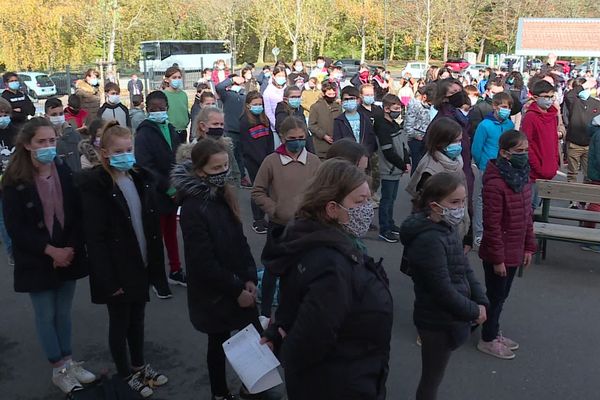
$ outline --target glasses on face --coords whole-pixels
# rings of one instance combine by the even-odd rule
[[[556,95],[540,95],[536,97],[538,98],[542,98],[552,100],[556,99]]]

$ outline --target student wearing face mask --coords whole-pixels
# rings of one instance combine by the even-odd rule
[[[370,72],[370,67],[366,64],[361,64],[358,72],[354,75],[350,81],[351,84],[360,90],[364,84],[365,85],[370,84],[372,78]]]
[[[540,204],[541,200],[538,195],[535,183],[536,179],[553,179],[560,167],[558,128],[558,110],[555,105],[555,89],[553,85],[542,79],[533,84],[530,90],[533,100],[522,120],[521,130],[527,137],[529,145],[529,159],[531,168],[530,173],[531,180],[534,184],[533,188],[532,205],[535,210]]]
[[[245,78],[234,74],[230,77],[217,85],[217,91],[223,104],[223,109],[225,116],[225,134],[233,140],[235,159],[230,162],[236,162],[240,177],[240,187],[246,189],[252,188],[252,183],[247,176],[243,158],[242,147],[240,141],[240,135],[239,118],[244,109],[245,99],[247,94],[244,88]]]
[[[304,121],[294,116],[290,116],[281,124],[281,136],[283,144],[278,147],[276,151],[265,158],[258,171],[252,191],[252,200],[269,216],[268,231],[272,232],[275,228],[284,226],[293,218],[299,204],[302,192],[307,186],[310,179],[315,173],[320,164],[319,158],[305,149],[307,130]],[[275,286],[275,279],[266,270],[263,276],[263,295],[261,309],[262,315],[269,317],[271,313],[271,308]],[[271,238],[267,236],[267,241]]]
[[[494,96],[499,93],[504,92],[503,80],[499,77],[493,80],[489,80],[486,85],[486,90],[483,96],[483,100],[476,103],[472,108],[468,114],[468,116],[470,123],[470,135],[472,139],[477,127],[486,116],[493,112],[493,105],[492,105]]]
[[[453,173],[440,172],[430,178],[414,201],[416,212],[410,215],[402,224],[400,237],[404,246],[409,270],[414,284],[415,302],[413,318],[421,340],[422,372],[416,395],[416,400],[435,400],[452,352],[460,347],[468,340],[472,322],[480,324],[486,321],[486,308],[488,301],[463,251],[463,245],[456,231],[466,212],[467,193],[463,177]],[[461,126],[451,123],[459,132]]]
[[[73,172],[77,172],[81,170],[81,165],[79,149],[79,144],[81,141],[81,135],[68,123],[65,120],[63,105],[60,99],[56,98],[51,98],[46,101],[45,106],[45,113],[46,117],[52,124],[57,132],[57,140],[56,144],[57,156],[65,162]]]
[[[336,86],[328,82],[323,82],[321,90],[322,97],[314,104],[310,107],[308,127],[313,136],[316,153],[318,157],[322,160],[326,158],[327,151],[333,142],[333,137],[334,119],[341,113],[341,106],[336,100]]]
[[[310,77],[314,77],[316,78],[318,82],[323,82],[326,78],[328,76],[328,72],[327,65],[325,58],[322,56],[318,56],[316,59],[315,66],[312,70],[310,74]]]
[[[399,230],[393,218],[394,206],[399,186],[399,181],[402,175],[409,170],[409,152],[404,143],[403,132],[397,121],[401,113],[402,105],[398,97],[388,93],[383,99],[383,116],[375,119],[374,129],[377,139],[379,151],[379,170],[381,178],[381,197],[379,207],[379,238],[389,243],[397,243]]]
[[[253,70],[251,67],[247,66],[242,69],[242,70],[240,74],[244,79],[245,80],[244,85],[245,92],[248,93],[251,91],[257,91],[261,88],[257,81],[254,77],[252,72]]]
[[[13,72],[8,72],[3,75],[4,84],[6,89],[2,93],[2,98],[6,99],[11,104],[12,110],[12,121],[17,130],[26,122],[28,117],[35,115],[35,107],[27,94],[21,90],[21,83],[17,74]],[[25,90],[25,85],[22,86]]]
[[[529,179],[528,142],[526,137],[522,132],[511,130],[504,133],[499,139],[499,152],[496,159],[489,161],[483,179],[483,239],[479,252],[483,265],[488,298],[490,303],[487,310],[488,319],[484,322],[481,337],[477,347],[480,351],[501,359],[511,359],[515,357],[514,351],[519,348],[519,344],[503,335],[500,329],[499,321],[503,306],[509,294],[513,280],[519,267],[528,267],[536,250],[536,241],[533,229],[533,218],[531,204],[532,191]]]
[[[109,82],[105,86],[104,93],[105,91],[106,101],[98,111],[97,117],[104,119],[106,121],[116,120],[121,126],[131,128],[131,122],[129,114],[129,109],[121,102],[120,89],[116,83]]]
[[[276,128],[276,109],[278,104],[283,100],[285,88],[286,88],[287,76],[285,68],[277,66],[273,68],[272,74],[272,78],[267,88],[263,93],[263,97],[265,112],[270,122],[272,129],[274,129],[275,137],[274,147],[278,147],[281,143]]]
[[[81,108],[86,111],[92,116],[96,116],[100,107],[101,98],[100,93],[100,89],[99,72],[94,69],[87,69],[84,79],[77,80],[75,84],[76,89],[75,94],[79,96],[81,100]]]
[[[461,155],[462,151],[461,141],[463,133],[460,125],[454,121],[448,118],[440,118],[431,123],[427,135],[425,146],[426,151],[410,180],[405,190],[413,197],[417,196],[422,190],[428,180],[432,177],[443,172],[457,175],[463,181],[466,179],[463,171],[463,159]],[[472,244],[472,232],[469,214],[465,213],[457,227],[461,238],[464,238],[464,245],[470,247]]]
[[[482,216],[483,201],[482,192],[483,176],[489,161],[497,157],[499,149],[499,140],[503,133],[514,129],[514,124],[510,118],[513,99],[511,95],[507,93],[497,93],[492,101],[493,111],[484,118],[484,119],[478,126],[474,136],[471,150],[473,161],[476,165],[473,197],[474,205],[473,219],[474,243],[478,247],[481,243],[483,233]]]
[[[168,117],[169,123],[173,125],[179,138],[179,143],[187,143],[189,139],[187,130],[190,119],[188,99],[187,94],[184,90],[181,70],[177,67],[173,66],[166,70],[163,82],[165,86],[163,92],[166,96],[169,104],[168,111]]]
[[[309,81],[309,77],[307,73],[306,73],[304,64],[301,59],[296,59],[293,64],[293,71],[289,74],[288,79],[288,86],[295,86],[302,90],[304,88],[304,84]]]
[[[136,166],[131,131],[112,120],[106,124],[99,147],[101,164],[77,176],[77,185],[82,195],[84,231],[86,246],[90,259],[90,282],[92,302],[96,304],[106,304],[109,318],[108,337],[109,348],[119,377],[144,398],[151,396],[154,389],[167,383],[167,377],[153,369],[144,359],[144,328],[145,310],[150,283],[163,279],[162,285],[166,285],[164,270],[164,257],[160,229],[160,220],[157,210],[155,185],[151,172]]]
[[[276,122],[275,129],[278,133],[279,128],[285,119],[290,116],[294,116],[306,122],[302,106],[302,90],[293,84],[292,86],[285,87],[283,100],[276,106],[275,117]],[[306,139],[306,149],[315,155],[315,149],[312,136],[309,132]]]
[[[11,238],[14,258],[14,290],[19,293],[27,293],[30,298],[35,318],[35,330],[46,358],[52,367],[51,377],[53,384],[66,394],[83,389],[82,384],[91,383],[96,379],[95,375],[84,369],[79,362],[73,361],[72,336],[72,306],[77,280],[87,276],[87,255],[82,237],[81,208],[80,197],[72,182],[72,173],[67,165],[56,161],[56,131],[51,122],[44,118],[34,118],[24,125],[17,138],[16,148],[2,178],[2,196],[4,219],[8,233]]]
[[[568,169],[567,180],[570,182],[577,182],[577,176],[580,170],[583,172],[584,177],[583,181],[587,182],[587,173],[589,149],[590,137],[588,133],[588,128],[595,117],[600,114],[600,100],[591,97],[590,88],[586,87],[587,80],[584,78],[576,78],[573,83],[573,89],[566,94],[565,99],[565,105],[568,112],[568,117],[566,121],[567,131],[566,139],[567,143],[567,149]]]
[[[237,399],[229,390],[226,377],[226,359],[222,345],[230,336],[232,331],[241,329],[251,323],[261,332],[256,304],[256,288],[257,278],[256,265],[244,234],[234,187],[228,183],[229,162],[227,152],[220,142],[213,140],[201,140],[193,147],[191,160],[177,165],[172,171],[172,179],[181,203],[181,227],[184,243],[186,264],[188,268],[188,304],[190,319],[195,329],[208,335],[207,363],[212,399],[217,400]]]
[[[3,173],[6,169],[11,156],[14,151],[17,134],[18,133],[11,120],[12,108],[10,103],[5,99],[0,96],[0,180]],[[2,206],[1,187],[0,189],[0,238],[4,246],[8,259],[8,263],[10,266],[14,266],[14,261],[11,240],[7,233],[3,215],[1,210]]]
[[[301,102],[301,106],[304,112],[305,117],[308,124],[309,113],[311,106],[316,103],[319,99],[321,95],[320,85],[318,85],[317,79],[313,77],[309,78],[307,83],[304,84],[304,90],[302,91]]]
[[[203,108],[212,107],[217,107],[217,100],[215,94],[206,88],[205,84],[199,84],[197,87],[197,92],[195,96],[194,102],[190,111],[191,119],[191,134],[190,141],[194,141],[197,137],[197,118],[199,114]]]
[[[370,156],[377,151],[377,140],[374,132],[373,125],[366,115],[359,113],[358,109],[360,105],[360,95],[359,90],[352,86],[347,86],[341,92],[341,97],[343,113],[334,119],[334,132],[333,136],[334,142],[338,141],[344,138],[349,138],[354,140],[364,146]]]
[[[374,216],[367,176],[347,160],[331,159],[322,164],[304,191],[293,223],[273,231],[273,238],[266,246],[262,257],[268,270],[281,279],[281,298],[274,322],[265,332],[262,342],[269,344],[278,354],[286,373],[286,387],[289,400],[330,399],[384,399],[386,395],[385,385],[388,375],[388,365],[393,314],[393,302],[384,268],[368,256],[362,238],[367,232]]]
[[[160,218],[161,230],[169,261],[170,271],[168,278],[170,284],[187,287],[186,277],[181,267],[179,256],[179,249],[177,237],[177,208],[175,198],[176,190],[171,184],[169,174],[175,162],[175,155],[180,144],[179,137],[174,126],[168,122],[168,110],[170,106],[166,94],[161,91],[155,91],[148,94],[146,101],[147,119],[139,125],[135,138],[134,152],[137,165],[152,172],[156,176],[157,208]],[[158,298],[163,299],[171,298],[172,294],[169,286],[164,284],[164,280],[157,280],[153,285],[153,289]]]
[[[265,65],[262,69],[262,70],[257,79],[257,82],[260,86],[260,91],[261,95],[265,93],[264,92],[268,86],[270,82],[272,74],[271,71],[271,67],[267,65]]]
[[[212,82],[216,85],[222,82],[230,76],[231,72],[229,68],[223,59],[220,59],[216,61],[215,67],[212,71]]]
[[[404,130],[408,137],[408,144],[411,154],[411,175],[415,171],[425,151],[424,141],[427,130],[431,121],[431,104],[436,94],[437,87],[433,82],[417,90],[421,98],[412,99],[408,105],[404,125]]]

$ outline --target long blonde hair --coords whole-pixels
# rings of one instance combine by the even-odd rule
[[[102,167],[109,173],[114,181],[116,180],[116,174],[114,170],[110,165],[108,159],[102,155],[102,150],[107,150],[109,146],[113,143],[114,138],[131,138],[132,134],[130,130],[126,127],[122,127],[118,122],[113,120],[109,122],[103,127],[102,134],[100,140],[100,152],[99,156]]]

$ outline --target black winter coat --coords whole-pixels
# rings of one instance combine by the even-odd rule
[[[152,174],[142,168],[131,169],[130,174],[137,189],[142,208],[142,217],[146,241],[148,266],[144,265],[137,238],[132,225],[130,211],[126,200],[118,185],[113,182],[112,178],[101,165],[77,174],[76,182],[82,196],[84,229],[86,244],[90,258],[90,282],[92,301],[97,304],[149,301],[148,291],[150,282],[159,287],[166,287],[167,283],[164,271],[164,257],[159,215],[157,210],[156,191]],[[120,288],[124,290],[124,295],[111,296]]]
[[[373,124],[367,115],[359,112],[360,120],[360,139],[359,143],[363,145],[371,156],[378,148],[376,134],[375,136]],[[334,137],[333,135],[334,142],[345,138],[349,138],[356,141],[352,128],[344,112],[334,119]]]
[[[146,169],[154,174],[156,181],[158,208],[160,215],[170,214],[176,211],[176,205],[173,199],[167,193],[171,187],[170,180],[170,172],[175,164],[175,157],[180,141],[173,125],[169,124],[169,128],[171,141],[171,147],[167,142],[161,131],[159,126],[154,122],[145,119],[139,126],[136,132],[134,151],[137,165]]]
[[[259,123],[255,125],[254,121],[249,121],[248,116],[244,112],[239,121],[240,131],[240,139],[242,146],[245,165],[251,177],[255,177],[264,159],[274,151],[274,135],[270,127],[266,127]]]
[[[589,146],[591,136],[588,133],[588,129],[594,116],[600,115],[600,100],[590,97],[586,100],[579,99],[578,94],[584,88],[579,88],[571,90],[565,95],[565,105],[568,111],[567,131],[566,140],[580,146]]]
[[[286,102],[283,101],[278,103],[275,110],[276,126],[275,128],[276,132],[280,132],[281,125],[286,118],[290,116],[296,116],[299,120],[304,121],[305,126],[307,127],[306,122],[306,118],[302,107],[296,109],[292,109]],[[308,127],[307,129],[306,144],[306,148],[308,152],[315,154],[315,149],[312,137],[308,131]]]
[[[191,322],[196,329],[205,333],[214,333],[227,332],[242,328],[251,323],[258,324],[258,312],[256,307],[241,308],[236,301],[248,281],[257,282],[256,266],[241,225],[225,201],[222,190],[209,185],[192,171],[191,161],[175,166],[172,175],[173,183],[177,190],[178,198],[182,200],[180,223],[183,236],[188,288],[188,305]]]
[[[385,383],[387,378],[393,310],[393,302],[386,275],[381,265],[362,253],[348,235],[335,227],[308,220],[296,220],[287,227],[273,230],[273,241],[268,241],[262,257],[265,265],[272,273],[280,277],[280,304],[275,317],[276,325],[272,325],[265,335],[279,347],[281,339],[276,330],[281,327],[288,333],[282,342],[279,353],[285,372],[289,400],[351,399],[372,400],[385,398]]]
[[[487,305],[488,301],[481,286],[475,277],[463,250],[463,243],[455,228],[443,222],[435,223],[422,213],[417,213],[409,216],[401,226],[401,240],[405,248],[405,252],[414,283],[415,298],[413,319],[417,328],[429,330],[445,330],[450,332],[454,338],[457,347],[467,339],[471,322],[476,320],[479,315],[478,305]]]
[[[226,132],[238,133],[240,132],[239,119],[244,110],[245,105],[246,93],[243,87],[238,93],[229,89],[234,83],[232,78],[227,78],[216,86],[216,90],[222,102],[224,115],[225,115],[224,128]]]
[[[65,164],[56,164],[62,189],[64,214],[63,240],[57,240],[51,237],[45,224],[43,208],[35,183],[20,183],[15,185],[3,187],[3,211],[7,231],[12,240],[13,254],[15,262],[14,275],[14,288],[16,292],[37,292],[54,289],[61,285],[63,281],[80,279],[86,276],[88,271],[87,258],[82,236],[81,213],[81,206],[79,196],[74,187],[72,172]],[[65,268],[54,268],[52,258],[44,253],[47,244],[60,248],[69,247],[74,248],[75,257],[70,266]]]

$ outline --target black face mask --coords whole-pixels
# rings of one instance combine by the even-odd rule
[[[465,104],[471,103],[465,91],[464,90],[456,93],[448,97],[449,104],[456,108],[460,108]]]
[[[215,139],[218,139],[222,137],[224,133],[224,129],[222,128],[209,128],[207,134],[209,136]]]

